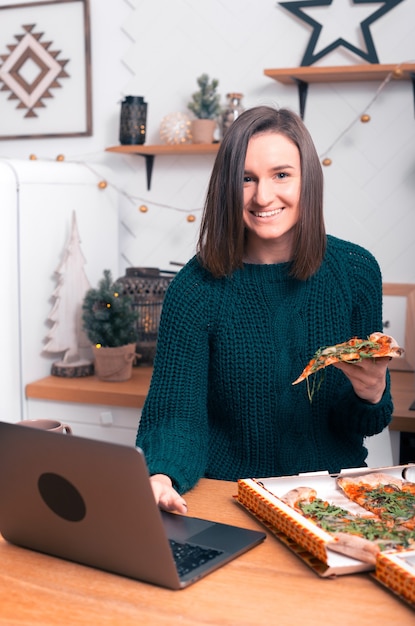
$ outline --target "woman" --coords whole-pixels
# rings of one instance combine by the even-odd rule
[[[344,468],[363,466],[368,452],[363,445],[364,437],[381,432],[391,420],[392,408],[386,359],[365,360],[356,364],[340,364],[324,369],[324,380],[310,403],[306,384],[291,385],[318,348],[382,330],[382,284],[379,266],[371,254],[359,246],[325,234],[323,215],[323,174],[311,137],[300,118],[291,111],[261,106],[246,111],[232,124],[220,146],[209,185],[196,256],[180,271],[169,287],[164,302],[153,376],[137,435],[137,443],[145,452],[156,500],[163,509],[186,513],[184,494],[203,476],[231,481],[243,477],[264,477],[324,470],[334,473]]]

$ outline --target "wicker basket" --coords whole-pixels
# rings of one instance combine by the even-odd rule
[[[133,343],[118,347],[100,347],[92,346],[94,357],[94,367],[96,376],[102,381],[119,382],[130,379],[132,375],[132,366],[136,356],[136,344]]]

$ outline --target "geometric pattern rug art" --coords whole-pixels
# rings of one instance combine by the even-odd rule
[[[49,50],[52,41],[40,42],[44,33],[34,33],[35,24],[22,26],[24,33],[14,36],[18,43],[8,45],[11,54],[0,55],[0,60],[4,61],[0,67],[0,82],[4,82],[1,91],[10,91],[9,100],[20,100],[17,108],[26,110],[24,117],[38,117],[34,109],[44,108],[43,99],[53,97],[50,89],[61,88],[60,79],[69,77],[64,68],[69,60],[57,60],[60,51]]]

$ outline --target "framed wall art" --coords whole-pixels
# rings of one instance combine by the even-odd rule
[[[415,284],[407,283],[383,283],[383,300],[384,332],[394,337],[405,350],[403,357],[396,359],[392,359],[388,367],[392,370],[396,370],[415,371]]]
[[[37,2],[0,6],[0,140],[92,135],[91,69],[89,0],[45,0]]]

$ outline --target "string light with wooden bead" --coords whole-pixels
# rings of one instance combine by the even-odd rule
[[[403,76],[403,72],[399,65],[394,68],[393,71],[388,73],[388,74],[378,88],[373,98],[365,108],[366,111],[372,106],[379,96],[381,92],[390,81],[393,78],[399,78]],[[359,119],[363,123],[367,123],[371,121],[370,115],[366,113],[362,113],[352,121],[345,129],[333,142],[324,154],[329,153],[333,148],[340,140],[340,139],[346,135]],[[330,166],[332,162],[331,158],[326,157],[321,160],[323,166]]]

